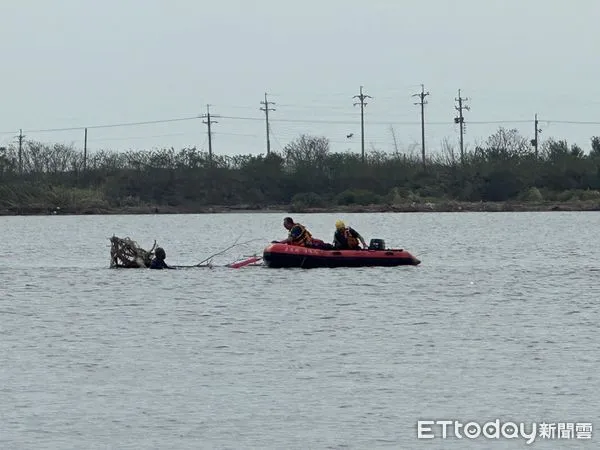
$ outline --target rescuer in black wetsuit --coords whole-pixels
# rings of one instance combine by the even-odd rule
[[[166,253],[164,249],[160,247],[157,247],[155,253],[155,258],[153,259],[149,268],[152,269],[176,269],[173,267],[171,267],[167,265],[165,261],[166,257]]]

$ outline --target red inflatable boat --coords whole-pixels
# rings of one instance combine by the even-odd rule
[[[263,250],[263,261],[266,266],[272,268],[290,268],[294,267],[303,268],[338,267],[395,266],[410,265],[414,266],[419,265],[421,261],[404,249],[391,249],[379,248],[375,245],[370,245],[369,249],[349,250],[325,249],[311,248],[281,243],[272,243]],[[382,239],[377,242],[382,243]]]

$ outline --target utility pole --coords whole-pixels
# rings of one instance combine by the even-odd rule
[[[422,149],[422,158],[423,166],[426,167],[425,148],[425,138],[424,115],[424,105],[428,103],[424,100],[426,96],[430,95],[429,92],[425,93],[423,84],[421,84],[421,92],[413,95],[413,97],[418,96],[421,100],[414,105],[420,105],[421,109],[421,127]]]
[[[212,139],[211,124],[215,123],[219,123],[217,121],[211,120],[211,116],[209,107],[211,106],[207,103],[207,114],[203,115],[202,117],[206,118],[208,120],[203,121],[204,124],[207,124],[208,130],[209,155],[209,160],[212,161]],[[215,117],[219,117],[217,116],[212,116]]]
[[[464,106],[462,103],[468,101],[468,98],[461,98],[461,91],[459,88],[458,93],[458,98],[454,99],[458,102],[458,107],[455,106],[455,109],[459,112],[459,116],[454,119],[455,123],[459,124],[460,128],[460,144],[461,160],[461,164],[464,164],[464,135],[463,137],[465,131],[464,124],[463,110],[470,110],[470,106]]]
[[[20,129],[18,140],[19,148],[18,152],[19,166],[19,172],[21,176],[23,173],[22,151],[23,142],[25,137],[23,134],[22,129]]]
[[[271,154],[270,153],[270,134],[269,121],[269,117],[268,115],[269,111],[275,111],[275,109],[273,108],[269,108],[270,103],[271,104],[275,104],[276,103],[267,101],[267,93],[265,93],[264,96],[264,102],[260,102],[260,104],[264,105],[264,108],[262,107],[259,109],[265,112],[266,126],[266,131],[267,151],[267,155]]]
[[[539,139],[538,134],[542,131],[539,127],[539,121],[538,123],[537,113],[535,114],[534,123],[534,139],[529,142],[534,146],[535,150],[535,155],[537,159],[538,157]]]
[[[83,169],[85,175],[87,171],[87,142],[88,132],[87,128],[85,128],[84,133],[84,145],[83,164]]]
[[[362,162],[364,163],[365,156],[364,143],[364,108],[367,104],[365,101],[366,98],[372,98],[371,96],[363,94],[363,87],[361,84],[360,89],[360,94],[353,97],[354,98],[358,98],[359,102],[354,103],[354,106],[360,105],[361,109],[361,144]]]

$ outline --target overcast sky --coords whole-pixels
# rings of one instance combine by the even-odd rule
[[[436,151],[444,137],[458,145],[458,128],[453,122],[458,88],[472,109],[465,112],[467,144],[479,143],[500,126],[519,129],[527,138],[532,138],[534,113],[538,113],[543,137],[563,138],[588,150],[591,135],[600,134],[600,125],[564,123],[558,121],[600,122],[600,61],[598,57],[600,4],[599,0],[460,0],[284,1],[100,0],[5,0],[0,3],[0,53],[2,60],[0,91],[0,146],[14,142],[20,127],[28,139],[83,144],[83,130],[42,132],[36,130],[196,117],[206,112],[207,102],[215,115],[213,149],[216,154],[261,153],[265,151],[264,114],[258,109],[266,91],[276,111],[271,112],[272,148],[276,150],[303,133],[327,136],[337,151],[360,151],[360,115],[353,98],[363,84],[365,93],[372,96],[366,109],[366,144],[387,151],[393,150],[392,125],[401,146],[420,145],[420,111],[412,94],[419,92],[421,82],[430,93],[425,110],[427,151]],[[89,149],[108,148],[118,150],[192,146],[207,147],[207,130],[201,119],[158,124],[88,129]]]

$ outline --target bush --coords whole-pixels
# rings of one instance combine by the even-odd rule
[[[326,202],[321,196],[313,192],[307,192],[305,193],[299,193],[293,196],[291,200],[291,203],[293,207],[297,208],[324,207]]]
[[[418,189],[418,198],[425,199],[425,198],[430,200],[433,199],[441,199],[447,197],[442,189],[442,188],[434,186],[426,186]]]
[[[348,190],[344,191],[336,196],[335,200],[336,204],[341,205],[363,205],[378,204],[382,203],[382,197],[370,191],[366,190],[358,190]]]
[[[577,201],[581,201],[600,200],[600,191],[588,189],[584,190],[578,189],[563,191],[556,194],[556,200],[562,202]]]
[[[520,200],[530,202],[540,202],[544,200],[544,198],[542,194],[538,188],[537,187],[533,187],[521,194],[520,199]]]
[[[59,207],[64,210],[90,209],[107,207],[108,203],[101,191],[93,189],[70,188],[60,187],[55,187],[48,192],[46,203],[55,207]]]
[[[397,205],[409,202],[420,202],[421,200],[420,196],[409,189],[404,187],[395,187],[387,194],[386,199],[387,203],[393,205]]]
[[[589,190],[589,189],[580,192],[580,199],[584,201],[589,200],[599,200],[600,198],[600,192],[596,190]]]
[[[576,201],[580,200],[579,196],[579,192],[575,190],[568,190],[561,192],[557,193],[556,198],[557,201],[561,202],[565,202]]]

